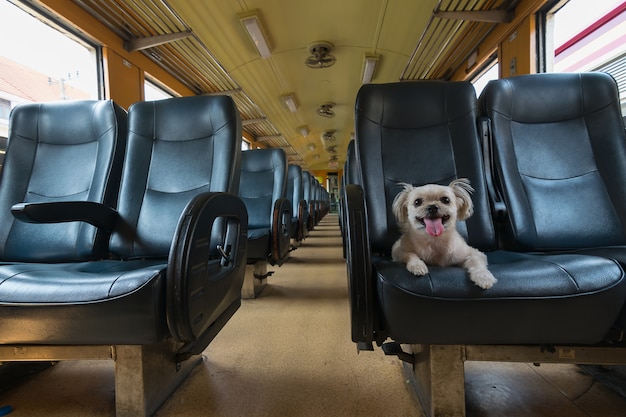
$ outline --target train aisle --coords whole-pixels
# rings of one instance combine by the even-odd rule
[[[275,272],[268,280],[268,285],[255,300],[244,300],[241,308],[204,352],[205,361],[156,414],[160,417],[198,415],[227,417],[254,416],[421,416],[414,395],[403,377],[402,364],[396,358],[386,357],[379,352],[357,355],[355,345],[351,342],[345,261],[342,256],[341,237],[336,215],[328,214],[315,228],[299,248],[291,253],[291,259],[281,267],[271,267]]]

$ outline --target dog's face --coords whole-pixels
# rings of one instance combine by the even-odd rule
[[[403,184],[404,189],[395,197],[392,208],[402,230],[408,228],[417,231],[423,231],[434,237],[440,236],[448,230],[455,229],[457,220],[465,220],[474,212],[470,194],[473,190],[467,179],[458,179],[453,181],[447,186],[432,184],[416,187],[409,184]]]

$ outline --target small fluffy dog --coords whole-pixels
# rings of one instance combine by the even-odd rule
[[[456,222],[470,217],[473,213],[473,204],[471,198],[472,188],[468,180],[463,178],[452,181],[448,186],[432,184],[416,187],[402,182],[404,189],[395,198],[392,207],[393,212],[398,222],[402,235],[392,246],[392,260],[405,263],[408,271],[415,275],[421,276],[427,274],[428,270],[427,264],[435,266],[448,266],[457,265],[464,268],[473,282],[484,290],[493,286],[498,281],[487,268],[487,259],[484,253],[468,245],[456,229]]]

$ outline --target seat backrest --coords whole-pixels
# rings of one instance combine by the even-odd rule
[[[288,164],[285,151],[277,147],[276,148],[262,149],[249,150],[242,152],[241,176],[239,196],[243,201],[248,211],[248,229],[261,228],[271,228],[274,205],[277,200],[286,197]]]
[[[286,198],[290,200],[292,207],[292,218],[297,219],[299,211],[299,204],[303,199],[304,195],[303,190],[302,174],[302,170],[300,166],[292,164],[288,164],[288,178],[287,187]]]
[[[346,160],[344,166],[344,174],[345,184],[361,184],[360,173],[360,169],[358,165],[358,161],[356,157],[356,150],[355,141],[351,140],[348,145],[347,149]]]
[[[345,237],[346,233],[345,224],[347,220],[347,204],[345,196],[345,189],[346,185],[355,184],[361,184],[360,179],[360,174],[356,160],[355,140],[350,140],[347,148],[343,174],[341,182],[339,208],[340,214],[339,219],[340,227],[342,232],[344,256],[346,255],[346,246]]]
[[[311,174],[307,171],[302,171],[303,179],[303,197],[305,201],[305,217],[306,217],[304,225],[305,229],[310,230],[312,229],[312,224],[314,213],[311,206],[313,190],[312,189],[312,178]]]
[[[307,209],[311,199],[312,192],[311,187],[311,175],[308,171],[304,171],[302,172],[303,180],[303,194],[304,200],[306,201]]]
[[[418,186],[431,183],[447,185],[456,178],[468,178],[475,191],[472,196],[474,215],[464,222],[459,222],[458,229],[472,245],[483,250],[495,246],[495,237],[487,198],[481,152],[476,127],[476,99],[474,87],[468,82],[416,81],[385,84],[370,84],[362,86],[357,96],[355,120],[356,124],[356,154],[360,168],[366,205],[371,249],[374,253],[389,254],[393,244],[400,235],[391,207],[393,199],[402,190],[401,181]]]
[[[0,180],[0,261],[38,261],[45,262],[95,259],[105,255],[108,244],[109,235],[86,223],[78,222],[43,224],[33,224],[16,220],[11,213],[11,206],[19,202],[30,203],[71,201],[90,201],[102,203],[114,208],[116,204],[127,135],[127,112],[112,101],[83,100],[43,103],[33,103],[18,105],[10,115],[8,146]]]
[[[129,124],[128,147],[122,179],[118,209],[122,222],[111,239],[111,252],[116,256],[122,258],[151,257],[167,257],[175,230],[183,210],[192,197],[203,192],[228,192],[236,195],[241,154],[241,123],[239,113],[232,99],[227,96],[194,96],[135,103],[129,108]]]
[[[622,244],[626,243],[626,136],[622,122],[617,86],[610,75],[603,73],[585,73],[581,74],[536,74],[492,81],[484,89],[480,99],[481,110],[491,121],[491,150],[498,184],[508,213],[503,232],[504,239],[508,245],[525,249],[569,249]]]

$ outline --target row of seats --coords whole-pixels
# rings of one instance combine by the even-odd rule
[[[239,191],[239,197],[243,200],[248,212],[248,238],[247,261],[249,265],[258,262],[268,262],[272,265],[280,265],[286,261],[290,250],[298,245],[328,211],[328,194],[315,177],[297,165],[289,164],[284,150],[279,148],[244,150],[242,157]]]
[[[427,415],[465,416],[463,362],[472,360],[607,364],[626,363],[624,339],[626,288],[626,138],[616,82],[603,72],[578,74],[538,74],[491,81],[478,99],[470,82],[423,81],[362,86],[355,105],[356,139],[347,161],[343,213],[351,313],[352,339],[360,350],[372,350],[374,342],[387,352],[411,363],[418,379],[417,390]],[[416,278],[402,264],[391,260],[390,249],[400,234],[391,208],[393,199],[402,189],[401,182],[417,185],[436,183],[446,185],[456,178],[468,178],[473,188],[474,215],[457,226],[469,244],[487,253],[490,270],[499,281],[486,291],[473,284],[460,267],[429,267],[429,274]]]
[[[127,112],[112,101],[74,101],[20,105],[11,112],[6,156],[0,182],[0,362],[76,359],[112,359],[116,361],[116,415],[150,415],[200,360],[199,355],[241,305],[247,265],[261,263],[282,264],[288,256],[291,236],[299,242],[323,215],[324,198],[317,180],[296,166],[289,166],[283,149],[241,150],[241,117],[231,97],[200,96],[136,103]]]
[[[268,265],[281,265],[288,260],[290,251],[296,249],[307,235],[328,211],[328,194],[315,177],[297,165],[289,164],[284,150],[277,148],[244,151],[242,155],[241,178],[239,197],[243,200],[248,212],[248,233],[247,266],[242,292],[242,298],[255,298],[265,286],[267,277],[274,272],[268,270]]]
[[[90,359],[116,360],[116,415],[151,415],[201,359],[200,354],[240,307],[246,264],[262,260],[280,264],[288,251],[291,231],[291,203],[286,199],[287,159],[282,149],[241,151],[241,119],[232,98],[200,96],[136,103],[127,112],[112,101],[74,101],[19,105],[10,115],[8,147],[0,181],[0,362]],[[317,217],[313,194],[295,199]],[[277,242],[268,238],[263,226],[279,224]],[[301,210],[296,213],[300,231],[307,221]]]
[[[300,166],[291,164],[288,171],[288,177],[287,198],[292,202],[292,213],[299,213],[292,221],[291,235],[292,241],[292,247],[297,247],[299,244],[330,210],[330,200],[328,191],[321,185],[317,178],[307,171],[303,171]]]

